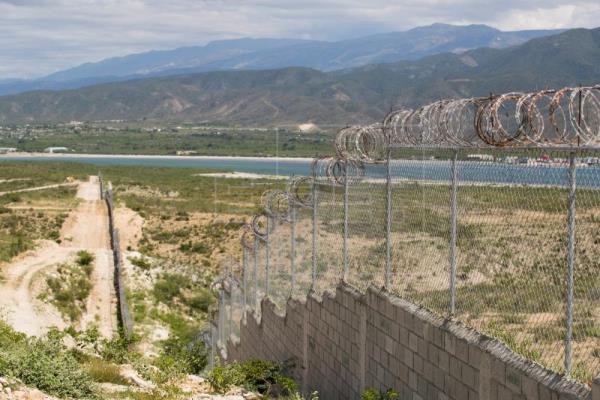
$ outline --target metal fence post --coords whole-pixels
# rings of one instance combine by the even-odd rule
[[[391,275],[391,242],[392,220],[392,198],[391,165],[391,150],[388,144],[386,167],[386,260],[385,264],[384,287],[387,291],[390,287]]]
[[[233,281],[232,277],[230,277],[229,288],[229,300],[228,331],[227,339],[227,341],[233,332]]]
[[[253,308],[254,310],[258,309],[259,304],[258,303],[258,261],[259,243],[259,239],[255,234],[254,241],[254,256],[253,279]]]
[[[209,371],[213,369],[215,362],[214,364],[216,354],[215,347],[215,343],[217,339],[216,336],[216,329],[213,324],[215,322],[213,321],[210,326],[210,355],[208,361],[208,369]]]
[[[225,323],[224,318],[225,320],[224,311],[225,313],[224,306],[224,290],[222,287],[220,290],[219,302],[218,329],[218,335],[220,344],[223,345],[224,337],[224,327]]]
[[[349,269],[348,250],[348,221],[349,195],[348,172],[348,161],[344,161],[344,182],[343,205],[343,273],[342,280],[347,281]]]
[[[295,288],[295,266],[296,246],[296,242],[295,238],[296,232],[296,209],[292,204],[290,212],[291,212],[290,217],[291,221],[290,222],[291,247],[290,252],[291,250],[290,258],[291,288],[291,292],[293,295]]]
[[[269,230],[271,229],[270,223],[270,219],[271,218],[267,217],[266,227],[265,244],[265,252],[266,256],[265,269],[265,297],[269,298],[269,270],[270,264],[269,260],[270,256],[270,234]]]
[[[317,209],[318,203],[316,183],[316,175],[313,175],[312,188],[312,227],[312,260],[311,283],[311,287],[313,290],[316,282],[317,268]]]
[[[457,163],[458,152],[455,151],[453,157],[451,167],[452,180],[451,187],[451,221],[450,244],[450,315],[454,315],[456,307],[456,283],[457,261],[457,213],[458,215],[457,204],[458,176]]]
[[[247,272],[248,263],[248,259],[247,261],[248,255],[248,250],[244,245],[243,248],[242,260],[243,264],[243,284],[242,311],[242,318],[245,319],[247,308],[247,277],[248,271]]]
[[[573,326],[574,278],[575,248],[575,226],[576,220],[575,216],[576,210],[576,174],[575,153],[571,152],[569,156],[569,183],[568,206],[568,242],[567,265],[567,282],[566,315],[565,355],[564,364],[566,374],[570,375],[572,364],[572,348]]]

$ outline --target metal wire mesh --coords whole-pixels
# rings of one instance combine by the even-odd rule
[[[325,291],[332,291],[340,280],[342,272],[343,252],[343,194],[339,185],[333,184],[326,181],[318,184],[316,188],[316,214],[317,218],[316,231],[317,244],[316,247],[316,261],[315,280],[313,288],[313,293],[318,297],[322,296]]]
[[[313,177],[292,180],[286,192],[270,192],[263,196],[264,213],[257,215],[252,245],[245,248],[245,299],[253,310],[260,312],[260,300],[266,295],[282,308],[290,296],[303,298],[311,291],[318,296],[334,288],[341,278],[361,290],[375,284],[440,315],[456,318],[476,329],[504,341],[514,351],[549,368],[588,383],[600,372],[600,157],[600,149],[577,147],[595,144],[600,139],[598,87],[592,88],[571,88],[527,94],[513,93],[481,99],[444,100],[414,110],[400,110],[390,113],[382,125],[355,126],[342,129],[335,142],[336,158],[317,158],[312,165]],[[312,195],[294,197],[300,187]],[[232,306],[234,319],[241,317]]]
[[[366,166],[366,178],[360,183],[353,185],[348,185],[347,240],[347,246],[348,252],[346,281],[361,290],[366,290],[368,286],[372,285],[383,288],[386,256],[386,203],[385,166],[377,164]]]
[[[391,203],[392,207],[391,228],[391,246],[392,244],[390,290],[408,299],[421,304],[440,313],[447,313],[449,305],[449,292],[450,222],[451,166],[446,157],[434,160],[435,153],[424,150],[414,154],[402,154],[402,151],[395,151],[390,165],[391,177]],[[430,292],[434,295],[426,296],[422,294]]]
[[[270,268],[270,286],[269,295],[271,299],[280,310],[284,310],[288,299],[291,295],[291,286],[292,282],[291,277],[291,253],[290,249],[291,245],[290,223],[286,221],[276,220],[274,222],[275,226],[273,232],[270,236],[271,253]]]

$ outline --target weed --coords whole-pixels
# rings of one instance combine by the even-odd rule
[[[87,372],[95,382],[104,383],[109,383],[123,385],[127,385],[128,381],[121,375],[119,366],[110,362],[108,362],[100,358],[91,357],[84,367]]]
[[[389,389],[384,392],[378,391],[374,389],[368,389],[362,394],[361,399],[364,400],[399,400],[399,394],[395,391],[393,389]]]

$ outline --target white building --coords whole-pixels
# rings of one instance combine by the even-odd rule
[[[0,154],[14,153],[18,150],[16,148],[4,147],[0,147]]]
[[[70,150],[66,147],[49,147],[44,150],[45,153],[62,153],[67,152]]]

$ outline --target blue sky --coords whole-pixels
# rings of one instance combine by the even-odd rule
[[[36,77],[86,62],[153,49],[168,49],[182,46],[201,45],[213,40],[242,37],[285,37],[336,40],[381,32],[403,30],[436,22],[459,24],[484,23],[504,30],[550,28],[593,27],[600,25],[600,2],[596,0],[546,0],[510,1],[488,0],[311,0],[303,1],[269,0],[0,0],[0,79],[15,77]]]

